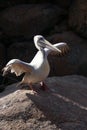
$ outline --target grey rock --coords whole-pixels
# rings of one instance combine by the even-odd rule
[[[69,19],[69,25],[73,30],[79,34],[80,34],[80,36],[87,38],[87,0],[76,0],[76,2],[75,0],[70,8]]]
[[[64,14],[65,12],[64,10],[55,5],[47,4],[26,4],[22,5],[19,5],[8,8],[4,10],[0,13],[0,26],[6,35],[12,37],[21,37],[30,38],[35,35],[41,33],[47,29],[49,29],[55,25],[61,18],[60,16]]]
[[[35,129],[39,130],[43,129],[44,130],[62,130],[60,129],[67,130],[86,130],[87,128],[87,78],[81,76],[73,75],[71,76],[57,77],[53,77],[46,79],[45,83],[48,85],[50,90],[46,92],[39,89],[38,85],[35,85],[34,88],[37,92],[37,94],[33,95],[31,91],[32,90],[21,90],[16,87],[17,84],[13,84],[9,86],[7,86],[6,90],[2,93],[0,95],[0,129],[3,130],[12,130],[10,129],[15,130],[15,129],[20,130],[35,130]]]

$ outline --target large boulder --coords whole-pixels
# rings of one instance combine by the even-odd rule
[[[50,90],[48,92],[40,90],[36,84],[34,87],[37,91],[37,94],[35,95],[32,94],[31,90],[18,90],[18,89],[15,84],[12,85],[7,87],[5,91],[0,94],[0,129],[3,130],[51,130],[61,130],[59,129],[66,130],[86,130],[87,128],[87,78],[85,78],[81,76],[77,76],[73,75],[74,76],[56,77],[48,78],[45,83],[49,86]]]
[[[76,32],[82,36],[86,38],[87,38],[87,0],[75,0],[70,8],[69,19],[69,26]]]
[[[19,5],[9,8],[8,8],[4,10],[0,13],[0,26],[2,29],[5,35],[15,37],[19,37],[30,38],[35,35],[38,34],[42,33],[42,32],[47,30],[45,29],[50,29],[52,27],[61,19],[61,15],[64,15],[65,13],[65,11],[57,6],[56,5],[46,4],[27,4],[23,5]]]
[[[18,59],[23,60],[27,62],[30,62],[33,58],[36,53],[37,50],[36,49],[34,45],[33,41],[31,42],[18,42],[14,43],[11,45],[9,47],[7,51],[8,55],[8,60],[13,59]]]

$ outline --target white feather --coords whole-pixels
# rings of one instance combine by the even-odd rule
[[[59,54],[63,54],[67,51],[68,51],[69,48],[67,44],[62,42],[63,43],[57,43],[53,45],[43,38],[43,36],[39,35],[37,36],[35,36],[34,39],[35,45],[39,51],[38,51],[33,59],[30,63],[27,63],[18,59],[14,59],[10,60],[7,64],[3,69],[3,75],[4,75],[9,71],[11,71],[11,73],[15,73],[17,77],[18,76],[19,76],[23,73],[25,73],[25,75],[22,80],[23,83],[29,83],[27,84],[40,82],[42,81],[48,76],[50,69],[50,68],[47,58],[48,54],[49,54],[54,51]],[[35,40],[36,38],[36,42]],[[48,48],[45,48],[46,47]]]

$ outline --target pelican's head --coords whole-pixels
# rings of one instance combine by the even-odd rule
[[[34,42],[37,49],[40,50],[46,48],[53,50],[53,51],[57,51],[61,53],[61,50],[60,50],[54,46],[49,42],[42,36],[41,35],[38,35],[34,36]]]

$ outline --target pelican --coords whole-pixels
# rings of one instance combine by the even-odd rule
[[[30,87],[33,92],[34,90],[32,86],[32,84],[39,83],[40,83],[41,87],[45,90],[47,89],[46,84],[45,86],[44,81],[48,75],[50,71],[50,68],[49,63],[47,59],[48,54],[50,54],[52,52],[56,52],[56,53],[61,55],[62,54],[63,54],[68,51],[69,48],[67,44],[65,43],[57,43],[53,45],[42,36],[40,35],[36,35],[35,37],[34,35],[34,40],[35,46],[38,50],[38,51],[33,59],[30,63],[27,63],[18,59],[13,59],[9,61],[3,69],[3,76],[5,76],[8,72],[15,73],[16,76],[20,76],[21,74],[25,73],[25,74],[22,80],[18,85],[19,87],[19,85],[28,84]]]

